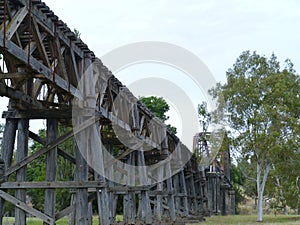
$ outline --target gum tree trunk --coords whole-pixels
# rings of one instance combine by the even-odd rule
[[[258,217],[257,222],[263,222],[263,198],[264,190],[267,179],[268,174],[270,170],[270,164],[267,164],[264,170],[264,172],[262,175],[263,166],[262,164],[258,162],[257,165],[257,182],[258,200]]]

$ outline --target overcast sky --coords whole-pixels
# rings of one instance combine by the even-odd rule
[[[296,0],[246,0],[242,1],[228,0],[155,0],[151,1],[145,0],[114,0],[110,1],[96,0],[45,0],[46,4],[72,29],[76,27],[81,33],[81,38],[99,57],[117,47],[134,42],[147,41],[162,41],[178,45],[194,53],[205,62],[219,81],[225,81],[225,71],[231,66],[242,51],[247,50],[256,51],[267,56],[274,52],[282,62],[286,58],[290,58],[295,65],[296,69],[300,70],[300,56],[299,52],[300,42],[300,2]]]
[[[300,69],[300,30],[300,1],[294,0],[247,0],[242,1],[232,0],[188,0],[184,1],[180,0],[113,0],[109,1],[97,0],[44,0],[50,9],[73,30],[75,28],[80,31],[82,39],[99,58],[103,55],[118,47],[135,42],[150,41],[159,41],[174,44],[182,47],[197,55],[208,67],[213,74],[217,81],[226,82],[225,71],[231,67],[241,52],[245,50],[251,50],[267,56],[274,52],[282,62],[287,58],[291,59],[298,73]],[[159,73],[170,73],[168,79],[172,77],[180,83],[182,79],[181,75],[177,72],[153,65],[152,69],[148,66],[138,66],[120,72],[117,76],[123,83],[127,85],[143,73],[147,76],[159,76]],[[193,95],[193,101],[195,105],[201,101],[191,88],[187,91],[189,96]],[[134,79],[129,79],[129,73],[136,75]]]

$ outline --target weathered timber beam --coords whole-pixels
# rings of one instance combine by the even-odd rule
[[[0,189],[34,189],[38,188],[43,189],[68,189],[89,188],[102,188],[107,186],[103,183],[98,181],[60,181],[50,182],[44,181],[46,182],[7,182],[3,183],[0,185]]]
[[[67,133],[55,140],[50,143],[46,146],[42,148],[38,151],[29,156],[24,158],[21,162],[17,163],[13,166],[7,169],[5,176],[8,176],[14,172],[25,166],[37,158],[41,155],[44,154],[57,146],[63,143],[70,138],[83,130],[97,122],[97,118],[95,121],[95,118],[91,118],[93,119],[89,119],[86,121],[79,127]]]
[[[43,43],[43,39],[39,29],[35,18],[33,18],[32,22],[34,27],[33,32],[35,39],[36,39],[37,47],[40,53],[45,64],[49,67],[50,67],[50,62],[48,57],[47,54],[46,50]]]
[[[5,96],[15,100],[21,101],[34,108],[42,109],[43,107],[42,103],[36,100],[22,92],[9,87],[4,84],[0,82],[0,96]]]
[[[1,190],[0,191],[0,197],[16,206],[17,207],[27,212],[32,215],[41,219],[45,222],[52,224],[54,224],[55,221],[53,219],[39,211],[29,206],[25,203],[19,200],[5,192]]]
[[[44,78],[44,76],[40,74],[35,74],[23,72],[17,72],[15,73],[1,73],[0,75],[0,79],[19,79],[36,78]]]
[[[4,111],[2,115],[2,118],[11,119],[20,119],[24,118],[29,119],[71,119],[72,117],[72,110],[70,109],[31,109],[29,110],[20,110]]]
[[[75,209],[74,205],[72,205],[55,214],[55,219],[56,221],[63,218],[63,217],[67,216],[75,210]]]
[[[148,191],[149,189],[149,187],[147,186],[118,186],[114,187],[109,187],[108,190],[110,192],[124,192],[139,191]]]
[[[11,39],[26,16],[28,12],[28,9],[25,7],[24,7],[20,9],[12,19],[8,25],[7,28],[6,32],[6,36],[7,40],[9,40]],[[1,32],[5,32],[2,29],[4,29],[3,27],[1,30]]]
[[[46,79],[47,79],[63,90],[67,92],[69,92],[74,96],[80,99],[82,98],[76,88],[72,85],[71,85],[65,80],[60,76],[58,74],[54,74],[52,70],[36,59],[32,56],[30,56],[29,59],[31,68],[38,72],[39,73],[44,75]],[[6,40],[6,50],[4,50],[10,53],[10,54],[25,64],[29,63],[28,62],[28,53],[10,40]],[[3,47],[3,36],[0,35],[0,46]],[[54,77],[55,75],[55,79],[54,81]]]

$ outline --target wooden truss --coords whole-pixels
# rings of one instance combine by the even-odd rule
[[[118,199],[123,198],[124,218],[123,224],[171,224],[202,219],[205,214],[223,212],[223,214],[230,213],[234,206],[234,193],[229,182],[225,181],[222,174],[215,171],[210,173],[198,166],[196,159],[177,137],[167,130],[165,125],[137,100],[125,86],[111,73],[85,44],[40,0],[0,0],[0,52],[4,62],[0,74],[0,95],[10,99],[7,111],[2,114],[6,121],[2,147],[2,160],[0,164],[0,207],[1,225],[5,201],[15,204],[15,224],[19,225],[26,224],[26,215],[30,214],[43,220],[45,224],[51,224],[65,216],[69,216],[69,224],[91,224],[92,220],[91,202],[97,201],[100,224],[116,224],[116,212]],[[81,151],[76,146],[71,153],[60,146],[67,141],[85,132],[92,126],[97,130],[101,139],[97,161],[100,170],[95,170]],[[26,167],[44,155],[46,159],[46,180],[39,182],[29,182],[26,178]],[[45,196],[44,211],[39,211],[26,204],[26,191],[35,188],[44,189]],[[57,162],[60,157],[75,165],[76,168],[71,181],[59,181],[57,177]],[[153,165],[152,169],[157,171],[157,181],[144,185],[131,185],[138,183],[148,183],[144,179],[152,172],[145,169],[138,170],[135,177],[129,176],[127,165],[140,166]],[[56,209],[56,189],[68,189],[72,195],[72,200],[67,208],[57,213]],[[29,121],[35,119],[45,119],[47,126],[46,140],[29,130]],[[89,117],[77,126],[72,126],[72,113],[75,109],[84,116],[90,113],[94,117]],[[30,139],[45,146],[29,155],[28,145]],[[113,159],[104,161],[103,148],[115,155]],[[82,81],[85,86],[80,91],[78,86]],[[64,133],[59,132],[59,126],[66,128]],[[134,142],[124,144],[121,138]],[[86,142],[87,146],[93,141],[89,138]],[[114,171],[118,171],[119,177],[115,177]],[[16,191],[14,195],[10,194],[11,189]]]

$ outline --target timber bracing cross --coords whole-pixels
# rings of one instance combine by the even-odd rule
[[[98,208],[98,214],[101,224],[116,224],[117,205],[122,200],[124,224],[165,224],[184,223],[187,219],[201,220],[206,213],[217,213],[220,208],[224,214],[228,213],[225,208],[234,208],[234,193],[230,186],[226,186],[223,177],[217,173],[209,173],[198,166],[197,160],[175,135],[166,129],[165,125],[137,100],[133,95],[74,33],[40,0],[0,0],[0,53],[3,59],[0,74],[0,96],[9,97],[8,110],[2,114],[6,121],[3,139],[0,166],[0,225],[5,212],[4,203],[9,202],[15,206],[15,225],[24,225],[28,214],[39,218],[46,224],[52,224],[64,217],[69,217],[69,224],[92,224],[92,202],[96,200]],[[45,165],[45,181],[27,180],[27,168],[43,157]],[[44,209],[39,211],[26,202],[27,191],[33,189],[43,189],[45,197]],[[29,121],[35,119],[43,119],[47,121],[46,139],[29,130]],[[56,191],[60,189],[69,190],[70,205],[58,212],[56,210]],[[57,166],[61,158],[69,163],[71,171],[67,181],[58,176]],[[28,145],[30,138],[43,146],[34,152],[30,151]],[[224,197],[226,205],[221,206],[219,195]],[[9,190],[15,190],[15,195],[10,194]],[[102,140],[96,145],[98,139]]]

